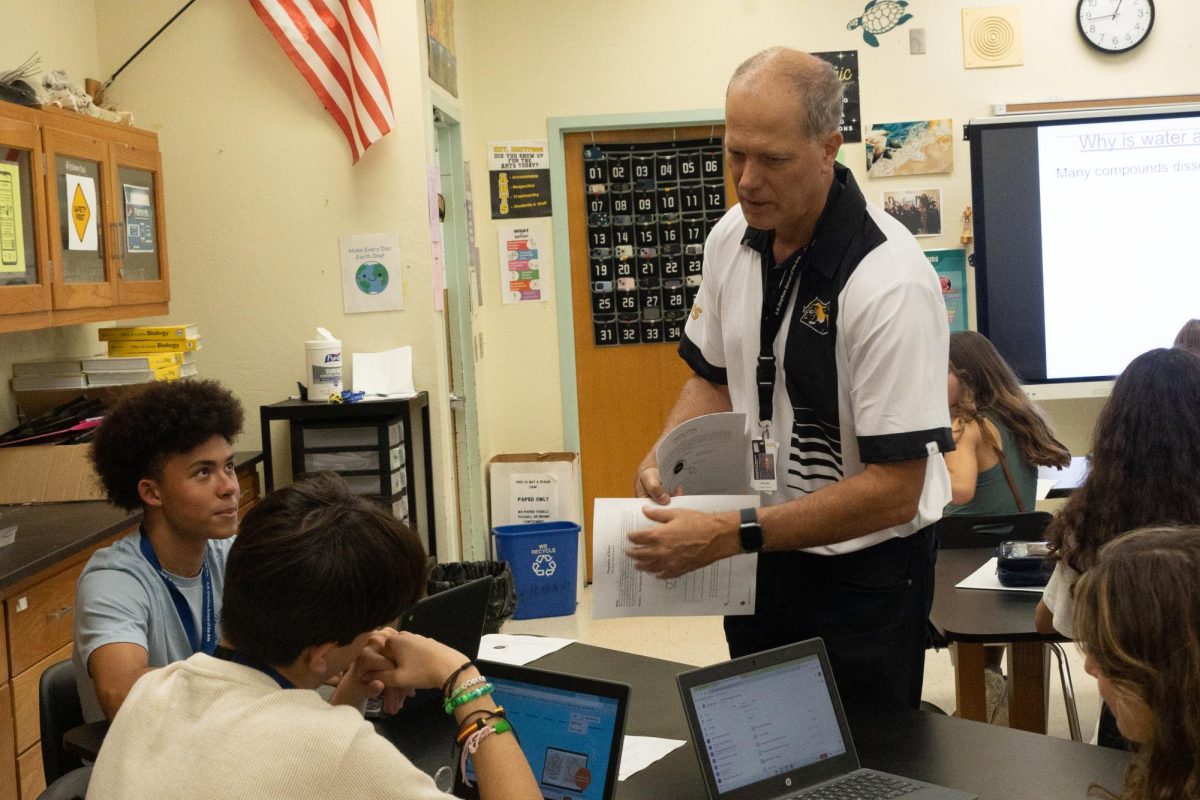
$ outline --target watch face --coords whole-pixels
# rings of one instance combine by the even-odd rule
[[[1093,47],[1105,53],[1120,53],[1133,49],[1143,42],[1149,34],[1154,22],[1154,0],[1079,0],[1077,11],[1078,27],[1085,40]]]

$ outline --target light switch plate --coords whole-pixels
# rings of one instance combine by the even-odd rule
[[[922,28],[909,29],[910,47],[910,54],[916,55],[926,53],[926,31]]]

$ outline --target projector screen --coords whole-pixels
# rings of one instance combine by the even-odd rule
[[[972,121],[965,134],[970,143],[975,234],[976,297],[979,326],[1027,384],[1106,380],[1120,373],[1135,356],[1151,348],[1169,346],[1185,320],[1200,316],[1200,260],[1190,236],[1200,222],[1200,105],[1169,109],[1092,112],[1067,115],[1029,115]]]

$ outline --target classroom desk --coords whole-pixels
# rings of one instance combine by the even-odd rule
[[[1081,485],[1086,478],[1089,467],[1087,456],[1073,456],[1069,466],[1062,469],[1042,466],[1037,468],[1037,476],[1039,480],[1054,480],[1055,484],[1050,490],[1047,497],[1052,499],[1069,497],[1073,491]]]
[[[992,548],[945,549],[939,552],[935,577],[935,597],[930,619],[945,638],[958,644],[955,671],[957,711],[965,719],[983,721],[985,717],[984,684],[984,644],[1012,643],[1009,719],[1012,728],[1041,733],[1046,732],[1045,669],[1045,643],[1065,639],[1038,634],[1034,628],[1034,610],[1041,595],[1035,593],[958,589],[954,586],[995,554]]]
[[[972,792],[984,800],[1083,800],[1092,781],[1118,789],[1129,753],[922,712],[913,711],[860,717],[850,720],[861,761],[866,766]],[[556,671],[624,682],[632,687],[626,734],[690,739],[674,676],[691,666],[577,643],[535,661],[532,666]],[[431,773],[449,761],[454,725],[433,703],[377,725],[379,730],[421,768]],[[705,798],[704,787],[690,742],[618,785],[616,796],[619,800],[692,800]]]

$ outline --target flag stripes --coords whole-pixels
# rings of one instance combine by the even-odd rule
[[[381,48],[371,0],[250,0],[250,4],[311,87],[346,137],[355,163],[370,145],[389,132],[394,124],[390,95],[380,59]]]

